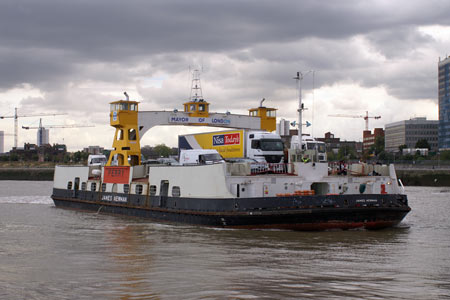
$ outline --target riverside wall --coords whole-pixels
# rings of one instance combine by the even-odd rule
[[[0,168],[0,180],[20,180],[41,181],[53,181],[54,168],[23,168],[12,167],[8,168]]]
[[[406,169],[396,169],[397,176],[402,182],[406,186],[450,186],[450,169],[417,169],[410,168]]]

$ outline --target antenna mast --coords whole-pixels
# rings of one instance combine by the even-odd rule
[[[190,101],[196,102],[204,100],[202,95],[202,91],[200,77],[200,73],[201,71],[197,69],[194,69],[192,73],[192,79],[191,88]]]

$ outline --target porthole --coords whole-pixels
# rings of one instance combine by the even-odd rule
[[[172,196],[175,197],[179,197],[180,195],[180,187],[178,186],[173,186],[172,191]]]
[[[150,185],[150,196],[155,196],[157,191],[157,186],[155,185]]]
[[[144,187],[140,184],[139,184],[137,185],[136,185],[135,189],[135,193],[139,195],[142,194],[143,188]]]

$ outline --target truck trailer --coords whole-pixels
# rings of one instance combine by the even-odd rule
[[[263,131],[239,129],[240,130],[231,130],[215,132],[181,135],[179,136],[178,141],[179,152],[184,149],[212,149],[217,150],[224,159],[239,158],[253,158],[259,162],[276,163],[283,162],[284,152],[283,142],[278,134]]]

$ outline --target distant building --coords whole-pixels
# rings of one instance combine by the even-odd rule
[[[4,131],[0,131],[0,153],[4,153]]]
[[[49,129],[44,129],[46,128],[42,127],[37,130],[37,146],[41,146],[49,144]]]
[[[426,148],[406,148],[402,149],[402,155],[409,154],[413,155],[418,153],[419,154],[423,156],[428,156],[428,154],[429,150]]]
[[[57,144],[51,145],[47,144],[42,146],[38,146],[35,144],[25,143],[23,149],[22,147],[14,148],[10,151],[10,155],[13,154],[17,155],[21,160],[28,161],[62,161],[67,151],[66,145]]]
[[[347,146],[355,150],[355,153],[362,153],[362,149],[363,147],[362,142],[350,141],[341,141],[341,139],[340,138],[336,138],[331,132],[327,132],[326,134],[325,132],[324,138],[317,138],[318,141],[323,141],[326,145],[327,152],[329,152],[338,153],[339,149],[344,146]]]
[[[439,144],[438,148],[442,150],[450,150],[450,57],[446,57],[443,61],[439,60],[438,67],[438,85],[439,123],[438,136],[439,140]]]
[[[423,139],[427,140],[431,148],[431,151],[438,151],[438,129],[439,121],[435,120],[428,120],[424,117],[419,118],[414,118],[385,125],[385,150],[389,152],[398,152],[401,145],[406,145],[406,148],[415,148],[417,141]]]
[[[371,130],[364,130],[363,133],[363,151],[366,151],[370,150],[371,146],[375,144],[375,141],[377,137],[383,137],[385,134],[384,130],[381,128],[375,128],[373,134],[372,134]]]
[[[99,146],[88,146],[88,147],[83,149],[83,152],[87,152],[87,153],[95,155],[99,154],[103,154],[104,150],[104,148]]]

